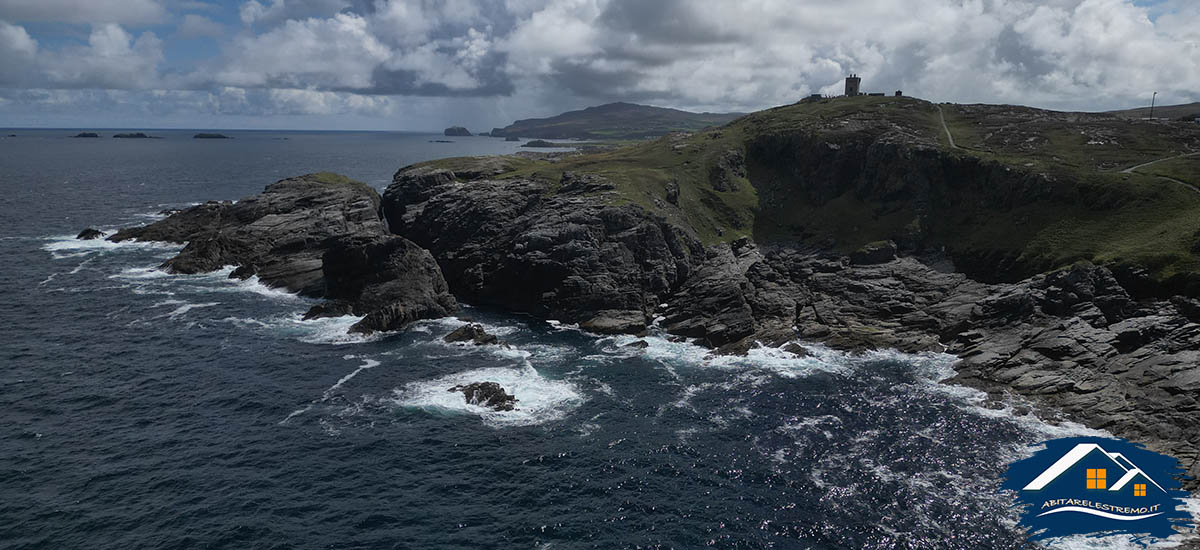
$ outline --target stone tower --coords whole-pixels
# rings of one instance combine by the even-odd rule
[[[860,90],[861,78],[854,74],[852,74],[845,79],[845,96],[851,97],[860,95]]]

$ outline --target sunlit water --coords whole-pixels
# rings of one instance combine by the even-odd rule
[[[146,223],[162,208],[251,195],[278,178],[319,170],[335,170],[382,188],[400,165],[440,156],[512,152],[517,145],[487,138],[456,138],[453,144],[428,143],[439,136],[393,134],[236,133],[233,141],[194,142],[188,133],[158,132],[164,140],[67,140],[68,131],[27,132],[0,141],[3,229],[0,316],[0,548],[1014,548],[1023,545],[1008,496],[995,492],[1006,465],[1041,440],[1089,432],[982,406],[977,392],[940,384],[954,358],[878,353],[855,357],[813,346],[809,358],[761,348],[745,358],[714,358],[697,346],[652,336],[646,349],[625,347],[634,337],[599,338],[568,327],[492,311],[466,310],[509,346],[474,347],[441,342],[462,320],[423,321],[402,334],[361,338],[345,334],[355,318],[301,321],[310,301],[219,273],[183,277],[154,269],[179,247],[148,243],[117,244],[72,239],[78,229]],[[453,385],[486,380],[498,382],[519,399],[517,410],[501,413],[466,404]]]

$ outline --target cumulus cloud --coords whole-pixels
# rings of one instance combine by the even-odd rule
[[[226,67],[217,74],[216,80],[227,85],[295,88],[315,87],[322,88],[370,88],[373,69],[392,58],[392,50],[367,31],[367,22],[363,17],[352,14],[338,14],[331,18],[319,19],[289,20],[282,25],[263,34],[238,36],[231,50],[236,53]]]
[[[90,24],[95,23],[146,24],[161,22],[167,13],[162,5],[155,0],[0,0],[0,19],[12,22],[57,22]]]
[[[135,38],[119,25],[111,23],[94,26],[86,44],[55,50],[41,49],[24,28],[0,21],[0,68],[3,68],[0,84],[13,87],[126,89],[147,88],[159,83],[158,65],[163,59],[162,43],[152,32],[145,32]]]
[[[247,24],[270,24],[289,19],[298,19],[317,16],[326,16],[337,12],[349,6],[347,0],[249,0],[241,6],[239,13],[241,20]]]
[[[224,25],[220,24],[208,17],[202,15],[192,14],[186,14],[176,29],[174,37],[183,38],[218,37],[224,35],[226,30]]]

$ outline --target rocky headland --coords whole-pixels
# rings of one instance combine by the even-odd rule
[[[458,308],[432,255],[407,239],[390,233],[379,213],[380,196],[373,188],[337,175],[321,173],[282,180],[268,186],[263,193],[234,202],[208,202],[172,214],[165,219],[146,226],[122,229],[107,239],[114,241],[135,240],[188,243],[179,254],[163,263],[163,268],[174,273],[203,273],[234,265],[231,277],[244,278],[255,276],[266,285],[325,300],[308,311],[306,318],[348,315],[365,316],[351,330],[357,332],[397,330],[418,319],[444,317]]]
[[[1181,124],[1137,123],[1111,117],[991,106],[938,106],[908,98],[856,98],[785,107],[746,116],[726,126],[597,154],[449,159],[402,168],[384,193],[326,174],[279,181],[260,195],[234,203],[206,203],[110,237],[190,243],[164,267],[185,274],[235,265],[234,277],[256,275],[265,283],[327,300],[310,315],[366,315],[357,330],[397,330],[414,319],[447,315],[459,300],[576,324],[591,332],[639,334],[655,331],[690,339],[719,353],[738,354],[763,344],[803,354],[800,342],[853,351],[885,348],[913,352],[946,352],[959,356],[951,382],[980,388],[998,404],[1017,394],[1050,413],[1126,437],[1179,458],[1194,478],[1200,473],[1200,275],[1200,197],[1190,163],[1173,166],[1171,177],[1120,169],[1200,149],[1200,131]],[[470,327],[453,339],[488,340]],[[1138,136],[1138,147],[1124,147],[1117,136]],[[1069,138],[1052,133],[1063,127],[1073,128]]]

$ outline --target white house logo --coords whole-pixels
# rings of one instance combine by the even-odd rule
[[[1166,538],[1176,533],[1175,527],[1184,527],[1192,518],[1180,508],[1187,493],[1179,488],[1183,471],[1176,460],[1120,439],[1068,438],[1045,442],[1046,447],[1030,458],[1011,464],[1001,489],[1017,491],[1017,504],[1022,510],[1022,524],[1029,528],[1033,539],[1079,534],[1100,533],[1108,534],[1124,533]]]

